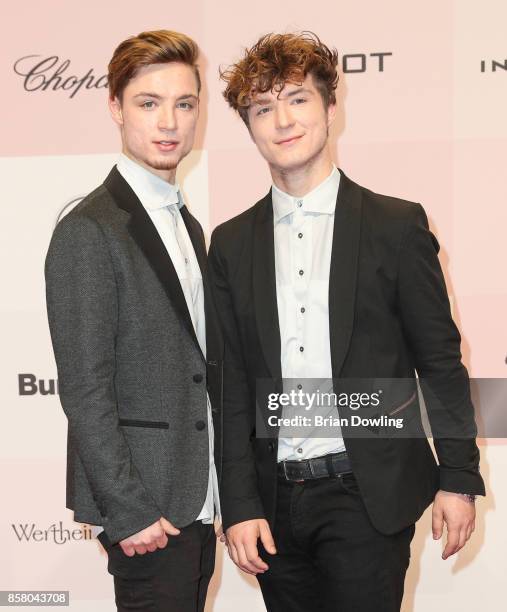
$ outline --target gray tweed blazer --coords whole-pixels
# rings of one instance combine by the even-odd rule
[[[112,544],[144,528],[163,516],[181,528],[197,518],[206,497],[209,463],[206,390],[211,398],[215,435],[215,461],[220,474],[221,450],[222,343],[207,279],[205,242],[201,227],[184,206],[181,211],[201,267],[205,293],[207,338],[207,361],[200,350],[177,275],[161,239],[137,196],[114,166],[104,182],[57,224],[47,253],[45,269],[48,319],[58,372],[61,404],[68,419],[67,506],[74,511],[76,521],[102,526]]]

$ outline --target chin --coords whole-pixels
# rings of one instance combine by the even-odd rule
[[[308,164],[311,159],[310,157],[295,156],[289,159],[285,158],[277,161],[276,164],[281,170],[286,171],[296,170],[301,168]]]
[[[179,159],[158,158],[160,159],[149,160],[145,163],[154,169],[159,170],[172,170],[176,168],[179,162]]]

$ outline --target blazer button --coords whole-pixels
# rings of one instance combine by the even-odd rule
[[[195,423],[196,430],[201,431],[205,429],[206,425],[204,421],[200,420]]]
[[[203,378],[202,374],[194,374],[193,376],[193,380],[195,383],[199,383],[202,382]]]
[[[268,447],[269,451],[272,452],[274,451],[274,446],[275,446],[273,442],[269,442]]]

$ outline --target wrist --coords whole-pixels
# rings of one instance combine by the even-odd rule
[[[465,498],[471,503],[475,503],[476,497],[476,495],[474,494],[462,493],[458,493],[458,495]]]

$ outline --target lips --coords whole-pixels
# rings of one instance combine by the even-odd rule
[[[300,136],[293,136],[289,138],[284,139],[275,143],[278,145],[286,145],[284,146],[290,145],[298,141],[302,136],[303,135],[298,135]]]
[[[159,141],[155,141],[155,143],[158,149],[163,152],[166,152],[174,150],[179,143],[177,142],[179,141],[169,140],[161,140]]]

